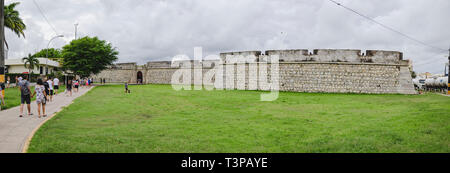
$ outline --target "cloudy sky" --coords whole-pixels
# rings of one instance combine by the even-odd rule
[[[18,8],[27,25],[26,38],[19,38],[7,30],[6,38],[10,45],[8,55],[9,59],[20,58],[46,47],[49,40],[57,34],[63,34],[65,38],[54,40],[50,47],[60,48],[74,38],[74,24],[79,23],[78,36],[97,36],[112,43],[120,51],[119,62],[136,62],[143,64],[148,61],[159,60],[168,60],[175,55],[180,54],[192,55],[194,47],[199,46],[203,47],[204,55],[230,51],[282,49],[315,49],[319,48],[332,49],[342,48],[349,49],[376,49],[400,51],[404,52],[405,58],[413,60],[416,71],[423,72],[443,73],[450,44],[450,0],[335,0],[341,3],[421,41],[444,50],[434,49],[417,43],[379,26],[326,0],[157,0],[34,0],[42,9],[52,26],[46,22],[33,0],[6,0],[6,4],[13,2],[21,2]]]

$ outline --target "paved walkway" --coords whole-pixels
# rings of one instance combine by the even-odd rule
[[[31,112],[35,115],[31,116],[28,116],[26,106],[24,106],[24,118],[19,118],[20,111],[20,107],[16,107],[6,110],[0,112],[0,153],[21,153],[28,139],[33,131],[44,122],[52,117],[63,108],[73,103],[73,100],[89,91],[90,89],[85,88],[81,88],[78,93],[73,93],[72,97],[68,97],[63,93],[57,94],[59,95],[53,98],[53,102],[49,102],[46,107],[46,112],[48,116],[45,118],[38,118],[37,107],[35,101],[31,103]]]

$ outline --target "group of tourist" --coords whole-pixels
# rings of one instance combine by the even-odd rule
[[[34,115],[31,112],[31,98],[34,98],[36,96],[37,109],[38,113],[38,118],[45,117],[47,116],[45,111],[45,107],[48,103],[53,101],[53,96],[56,96],[58,93],[60,82],[58,78],[38,79],[33,93],[30,86],[30,82],[28,80],[28,76],[18,77],[18,83],[19,89],[21,93],[21,100],[20,113],[19,117],[23,117],[23,107],[27,104],[28,115],[30,116]],[[40,113],[42,109],[42,114]]]
[[[21,93],[20,117],[23,117],[23,108],[25,104],[27,105],[28,115],[32,116],[30,103],[32,97],[36,96],[37,109],[38,113],[38,118],[45,117],[47,116],[45,111],[45,107],[48,103],[53,101],[53,96],[58,95],[59,85],[60,87],[60,82],[58,78],[49,78],[45,80],[38,79],[33,94],[31,94],[30,84],[27,80],[26,75],[23,79],[20,76],[18,85],[20,89]],[[82,79],[80,80],[68,80],[66,87],[66,96],[72,96],[72,89],[74,88],[76,93],[77,91],[78,93],[80,85],[84,87],[90,87],[94,81],[91,79]],[[42,117],[41,114],[41,107],[42,109]]]
[[[66,93],[68,93],[70,97],[71,95],[72,97],[72,91],[77,92],[79,91],[80,86],[83,87],[88,87],[88,88],[92,86],[93,82],[93,80],[91,79],[78,79],[76,80],[69,80],[66,86]]]
[[[104,78],[100,78],[100,84],[102,85],[106,84],[106,79]]]
[[[16,84],[20,91],[21,102],[20,109],[20,113],[19,117],[24,117],[23,110],[26,104],[28,112],[28,115],[31,116],[34,114],[31,111],[31,99],[36,96],[37,109],[38,113],[38,118],[47,117],[46,110],[45,108],[48,103],[53,101],[54,96],[56,97],[60,88],[61,81],[57,78],[51,78],[51,77],[43,79],[39,78],[35,86],[34,91],[32,91],[29,80],[27,75],[22,76],[16,76]],[[79,87],[85,87],[90,88],[93,84],[93,79],[84,79],[68,80],[67,82],[65,94],[70,97],[72,96],[72,90],[75,92],[79,92]],[[9,76],[7,82],[8,80],[6,87],[4,84],[0,85],[0,104],[4,106],[6,105],[2,91],[9,87]],[[0,108],[1,111],[1,105]]]

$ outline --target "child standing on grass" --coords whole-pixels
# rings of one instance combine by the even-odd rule
[[[129,93],[128,86],[128,82],[125,82],[125,93]]]
[[[35,90],[32,97],[36,96],[37,109],[38,113],[38,118],[41,118],[41,106],[42,108],[43,117],[47,116],[45,112],[46,98],[45,88],[44,83],[42,79],[38,79],[37,84],[35,87]]]

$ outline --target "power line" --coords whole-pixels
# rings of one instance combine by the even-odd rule
[[[360,16],[377,24],[387,29],[404,37],[416,42],[425,46],[429,47],[442,51],[447,51],[447,50],[437,47],[428,44],[424,42],[414,38],[397,30],[393,29],[393,28],[379,22],[374,19],[371,18],[357,11],[345,6],[340,3],[337,2],[333,0],[329,0],[329,1],[350,11]]]
[[[55,33],[57,36],[58,34],[58,33],[53,25],[51,24],[41,8],[35,0],[33,0],[33,1],[35,5],[38,9],[41,14],[45,20],[49,25]]]
[[[420,63],[416,63],[415,66],[426,66],[432,64],[436,64],[437,63],[435,59],[431,59],[428,61],[423,61]]]

